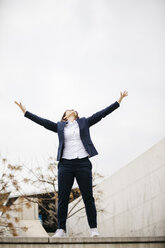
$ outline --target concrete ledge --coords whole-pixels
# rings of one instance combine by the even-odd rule
[[[68,238],[70,237],[58,238],[49,238],[49,243],[73,243],[71,244],[78,243],[161,243],[159,242],[165,243],[165,237],[163,236],[159,236],[161,237],[82,237],[74,238],[76,237]]]
[[[76,237],[78,238],[72,237],[56,238],[48,237],[50,238],[32,237],[33,238],[25,237],[12,237],[0,238],[0,248],[19,248],[17,247],[24,248],[54,248],[52,247],[59,248],[78,248],[76,247],[83,248],[89,248],[89,244],[91,248],[96,248],[94,247],[101,248],[155,248],[165,248],[165,236],[161,236],[159,237]]]
[[[0,244],[34,244],[38,243],[39,244],[44,244],[42,243],[48,244],[49,242],[49,238],[41,237],[29,237],[31,238],[27,237],[0,237]]]
[[[165,236],[161,236],[157,237],[76,237],[68,237],[58,238],[60,237],[54,238],[50,237],[48,238],[42,237],[44,238],[38,237],[31,237],[33,238],[25,237],[0,237],[0,244],[13,244],[13,243],[17,244],[21,244],[25,243],[30,244],[36,243],[40,244],[46,243],[44,244],[53,243],[63,243],[67,244],[72,243],[72,244],[83,243],[165,243]]]

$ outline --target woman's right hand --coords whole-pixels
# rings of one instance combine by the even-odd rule
[[[23,107],[21,101],[19,104],[17,101],[14,101],[20,108],[25,115],[26,109],[25,104]]]

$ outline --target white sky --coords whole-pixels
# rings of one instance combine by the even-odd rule
[[[0,0],[0,120],[1,125],[0,132],[0,152],[2,157],[6,157],[12,163],[24,163],[30,167],[35,165],[37,160],[42,167],[48,162],[48,156],[57,156],[58,139],[57,134],[52,132],[24,117],[22,112],[14,101],[22,102],[28,111],[53,121],[59,121],[64,111],[69,108],[77,110],[80,117],[87,117],[109,105],[120,98],[120,91],[128,90],[128,96],[124,98],[119,108],[90,128],[91,137],[99,154],[90,159],[93,165],[93,171],[98,171],[105,176],[111,175],[165,137],[165,118],[164,113],[165,99],[164,94],[165,86],[164,82],[165,54],[165,1],[161,0],[76,0],[27,0]]]

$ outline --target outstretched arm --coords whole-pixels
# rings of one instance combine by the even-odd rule
[[[54,132],[57,132],[57,123],[44,118],[38,116],[26,110],[26,108],[22,106],[21,101],[19,105],[16,101],[14,102],[20,107],[24,114],[24,117],[26,117],[40,125],[44,126],[45,128],[50,130]]]
[[[38,116],[28,111],[26,111],[24,115],[26,117],[40,125],[44,126],[45,128],[52,131],[57,132],[57,123],[54,122],[44,118]]]
[[[89,127],[97,123],[98,122],[103,118],[112,112],[120,106],[121,100],[122,102],[123,97],[127,96],[127,92],[124,91],[123,95],[121,91],[120,94],[120,98],[109,106],[100,111],[99,111],[95,113],[91,116],[86,118],[88,123]]]

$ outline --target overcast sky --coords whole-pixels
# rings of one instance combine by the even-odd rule
[[[23,163],[29,166],[35,166],[37,160],[43,167],[47,162],[49,156],[57,157],[58,139],[57,134],[44,128],[25,117],[14,101],[22,102],[30,112],[56,122],[60,120],[63,113],[67,108],[72,108],[78,111],[80,117],[87,117],[111,104],[119,99],[121,91],[128,90],[128,96],[123,99],[119,108],[90,128],[91,138],[99,154],[90,159],[93,165],[93,171],[97,171],[106,176],[111,175],[130,162],[165,137],[165,117],[164,113],[165,99],[165,77],[164,73],[165,63],[165,0],[159,0],[52,0],[0,0],[0,121],[1,125],[0,132],[0,152],[2,157],[6,157],[11,163]]]

